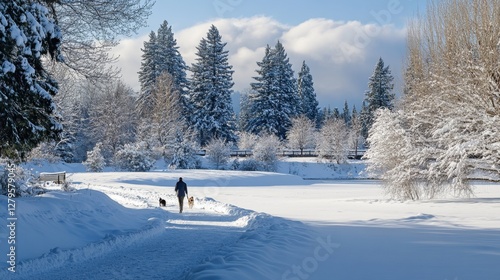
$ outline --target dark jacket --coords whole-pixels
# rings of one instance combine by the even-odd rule
[[[175,192],[176,192],[178,197],[182,197],[187,196],[188,192],[187,188],[187,184],[180,179],[176,184],[175,188]]]

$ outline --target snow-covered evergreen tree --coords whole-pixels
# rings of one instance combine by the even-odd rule
[[[101,152],[101,148],[102,144],[101,143],[97,143],[94,148],[90,151],[87,152],[87,158],[83,163],[86,167],[88,171],[93,172],[102,172],[102,171],[105,166],[105,160]]]
[[[347,101],[345,101],[343,110],[341,114],[342,118],[347,126],[350,127],[351,123],[351,115]]]
[[[188,89],[188,81],[186,75],[187,67],[178,49],[177,43],[171,28],[165,20],[161,25],[156,33],[152,31],[149,36],[149,41],[144,43],[141,66],[140,71],[138,72],[141,85],[141,92],[138,101],[138,106],[139,112],[143,115],[148,115],[153,103],[151,95],[158,78],[165,72],[171,74],[173,81],[174,89],[180,92],[181,96],[185,97]],[[183,99],[182,106],[187,106]],[[187,110],[185,107],[183,110]]]
[[[138,100],[138,107],[140,115],[145,115],[151,110],[153,105],[152,94],[151,94],[154,89],[157,77],[159,76],[158,63],[158,47],[156,34],[152,30],[149,36],[149,41],[144,42],[144,48],[140,50],[143,52],[142,57],[141,67],[139,73],[139,81],[141,85],[141,94]]]
[[[153,155],[145,142],[138,142],[136,143],[126,143],[123,147],[119,149],[115,155],[115,161],[116,166],[125,171],[142,172],[149,171],[154,165],[156,161],[153,156]]]
[[[50,17],[48,9],[37,2],[22,0],[14,0],[12,1],[1,1],[0,6],[0,133],[2,139],[0,146],[0,156],[4,156],[17,159],[23,159],[28,151],[35,147],[41,142],[48,139],[57,139],[62,128],[55,112],[55,105],[52,98],[58,91],[58,84],[44,67],[42,61],[47,56],[56,61],[63,61],[60,51],[62,36],[56,21]]]
[[[365,118],[365,124],[369,130],[373,123],[376,110],[381,108],[385,108],[392,109],[394,106],[394,101],[395,95],[393,92],[394,85],[392,80],[394,79],[389,68],[389,66],[385,66],[381,57],[378,62],[371,77],[369,78],[368,89],[365,94],[366,113]],[[366,129],[363,136],[368,137]]]
[[[294,77],[292,68],[284,48],[282,44],[278,41],[274,49],[266,46],[265,55],[262,61],[256,64],[261,68],[255,71],[260,75],[254,78],[257,82],[251,84],[253,91],[249,97],[251,105],[251,114],[246,129],[248,131],[255,134],[268,133],[274,134],[282,140],[286,138],[286,134],[292,124],[292,119],[300,114],[299,100],[296,88],[296,80]]]
[[[319,113],[318,102],[316,98],[316,94],[314,90],[314,85],[312,76],[310,72],[310,68],[306,64],[304,60],[300,71],[298,74],[297,86],[297,90],[300,101],[301,114],[306,116],[315,123],[319,121]]]
[[[197,48],[197,59],[190,69],[193,73],[191,81],[191,90],[189,96],[189,100],[192,110],[190,113],[191,124],[198,134],[200,146],[205,146],[211,139],[218,138],[231,142],[236,142],[236,136],[235,134],[236,126],[235,116],[233,110],[231,96],[233,83],[232,78],[233,71],[231,66],[228,62],[228,51],[223,49],[227,44],[222,42],[222,38],[216,27],[212,25],[209,30],[206,38],[202,38]]]
[[[168,145],[166,152],[165,159],[168,164],[169,168],[174,169],[192,169],[199,168],[200,164],[199,156],[197,154],[199,147],[196,140],[195,133],[190,129],[179,125],[176,129],[174,138]]]

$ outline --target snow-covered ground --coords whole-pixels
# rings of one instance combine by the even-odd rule
[[[280,165],[278,173],[204,170],[183,170],[136,173],[118,172],[84,173],[79,166],[45,165],[37,169],[47,171],[67,170],[75,173],[70,175],[75,190],[70,192],[54,190],[41,196],[16,199],[16,273],[8,271],[9,246],[5,241],[10,234],[8,227],[0,227],[0,251],[5,258],[1,263],[0,279],[295,279],[434,279],[438,280],[500,279],[500,184],[476,183],[476,197],[469,199],[445,198],[430,201],[402,202],[391,200],[384,196],[378,182],[373,180],[304,180],[300,178],[357,178],[362,170],[358,166],[334,170],[310,161],[289,160]],[[173,187],[179,176],[187,182],[190,194],[196,198],[194,207],[179,214]],[[7,211],[1,210],[0,218],[8,225]],[[159,196],[166,199],[167,207],[158,207]],[[7,209],[7,197],[0,197],[0,205]]]

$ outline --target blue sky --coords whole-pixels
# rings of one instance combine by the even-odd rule
[[[353,0],[347,1],[251,0],[157,0],[152,14],[148,20],[148,26],[139,30],[136,36],[124,40],[114,51],[121,57],[118,66],[122,68],[123,77],[134,89],[139,90],[137,75],[140,65],[141,47],[151,31],[156,31],[165,19],[171,25],[181,53],[187,64],[191,65],[195,58],[195,49],[201,38],[206,36],[209,26],[213,24],[218,28],[229,52],[229,62],[233,65],[235,86],[233,90],[243,92],[248,89],[257,68],[256,62],[261,60],[267,43],[273,47],[278,40],[284,44],[296,75],[304,59],[309,66],[314,80],[316,92],[321,107],[342,108],[345,101],[359,109],[370,77],[380,56],[389,65],[395,78],[395,93],[401,92],[401,74],[405,57],[406,26],[408,19],[425,10],[425,0]]]

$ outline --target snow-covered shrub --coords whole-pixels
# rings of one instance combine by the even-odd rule
[[[277,155],[281,146],[281,143],[277,136],[269,134],[270,135],[264,135],[260,137],[253,150],[253,157],[262,164],[263,169],[267,171],[275,171],[277,167],[278,156]]]
[[[218,169],[224,166],[228,161],[230,157],[231,151],[230,143],[229,145],[225,140],[221,139],[212,139],[205,148],[206,150],[206,155],[210,161],[214,164],[216,169]]]
[[[121,170],[130,171],[143,172],[148,171],[154,166],[155,160],[151,152],[146,149],[146,143],[142,142],[137,143],[126,144],[119,150],[118,150],[115,156],[115,163]]]
[[[238,167],[237,165],[238,170],[245,171],[257,171],[262,170],[264,169],[263,164],[259,161],[253,158],[250,158],[239,162]]]
[[[4,162],[0,162],[0,177],[1,195],[14,195],[14,197],[27,196],[33,196],[41,194],[47,192],[42,188],[42,184],[38,182],[35,179],[32,173],[15,164]]]
[[[87,171],[94,172],[102,172],[103,169],[105,165],[105,160],[101,152],[101,143],[97,143],[93,149],[92,151],[88,151],[87,154],[87,159],[83,163],[86,167]]]

